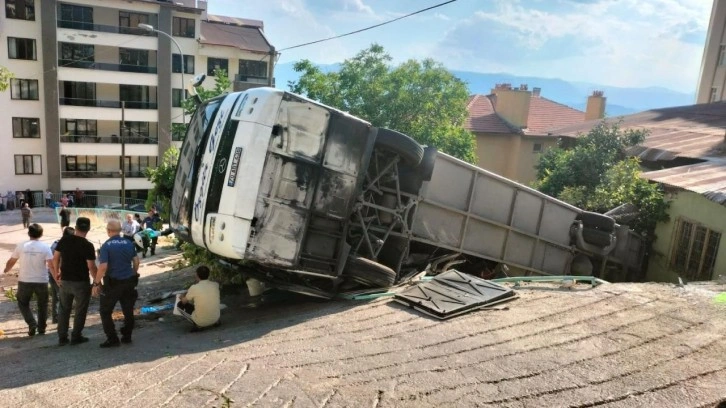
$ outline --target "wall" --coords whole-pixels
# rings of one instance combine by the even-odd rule
[[[677,218],[681,216],[695,222],[703,224],[711,230],[722,233],[726,233],[726,207],[710,200],[699,194],[686,191],[681,191],[674,195],[669,212],[670,218],[668,222],[658,224],[655,232],[657,239],[653,246],[653,252],[650,258],[646,278],[651,281],[678,282],[678,276],[676,272],[670,271],[668,265],[673,245],[673,236]],[[722,236],[716,258],[714,270],[715,277],[726,272],[726,236]]]
[[[710,101],[711,87],[717,87],[719,92],[719,100],[723,100],[726,89],[726,65],[718,66],[719,51],[721,44],[726,43],[726,0],[713,0],[714,2],[702,60],[701,71],[697,93],[696,103],[706,103]]]
[[[541,136],[531,137],[515,134],[476,133],[478,166],[524,184],[528,185],[535,180],[536,173],[534,167],[539,160],[540,154],[533,152],[534,144],[541,142],[543,149],[555,146],[557,138]]]

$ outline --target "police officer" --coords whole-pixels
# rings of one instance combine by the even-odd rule
[[[138,276],[139,260],[133,242],[120,236],[121,226],[119,220],[112,220],[107,223],[107,232],[109,239],[101,246],[100,251],[98,272],[93,282],[93,296],[100,296],[100,315],[104,331],[107,337],[106,341],[100,344],[101,348],[117,347],[122,343],[131,343],[134,324],[134,305],[138,295],[136,289],[138,282]],[[122,337],[118,337],[112,317],[113,310],[117,302],[120,302],[124,318],[124,324],[120,330]]]

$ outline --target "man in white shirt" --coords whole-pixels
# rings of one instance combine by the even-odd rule
[[[48,245],[39,241],[43,234],[43,227],[36,223],[29,224],[28,231],[29,240],[17,245],[5,267],[4,273],[8,273],[16,263],[20,261],[18,280],[18,290],[16,295],[18,306],[23,317],[29,328],[28,335],[33,337],[36,333],[45,334],[48,308],[48,270],[55,275],[52,261],[53,255]],[[38,307],[38,316],[37,322],[29,305],[34,294],[36,296]]]
[[[220,300],[219,283],[208,280],[210,273],[209,267],[201,265],[196,270],[196,281],[198,282],[190,287],[185,296],[181,297],[177,305],[182,315],[194,325],[191,331],[194,332],[199,331],[211,326],[218,326],[220,323]]]
[[[131,213],[127,213],[126,216],[126,220],[122,223],[121,227],[123,235],[126,238],[133,240],[133,236],[140,230],[140,224],[136,221]]]

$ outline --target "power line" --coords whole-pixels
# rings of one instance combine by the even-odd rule
[[[326,38],[293,46],[284,48],[278,50],[279,52],[301,47],[314,44],[323,42],[355,34],[375,28],[412,16],[417,14],[437,8],[457,1],[458,0],[449,0],[439,4],[419,10],[397,18],[361,29],[335,36]]]

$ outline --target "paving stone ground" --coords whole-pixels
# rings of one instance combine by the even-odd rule
[[[726,285],[714,283],[681,287],[664,284],[608,284],[593,289],[583,284],[570,291],[546,284],[530,284],[518,289],[520,298],[507,304],[506,310],[478,311],[446,321],[433,320],[386,298],[370,301],[320,301],[298,297],[279,300],[256,308],[245,308],[245,295],[226,295],[222,327],[199,333],[188,333],[188,325],[172,316],[140,320],[133,344],[110,350],[97,348],[103,337],[95,304],[84,333],[92,339],[84,345],[58,347],[53,324],[45,336],[27,337],[15,303],[0,297],[0,326],[7,334],[0,342],[0,405],[11,407],[361,407],[561,407],[710,407],[726,397],[726,310],[710,300],[717,292],[726,291]],[[142,268],[142,293],[148,296],[161,290],[183,287],[191,280],[189,270],[172,270],[177,252],[166,248],[153,258],[145,259]],[[17,238],[18,223],[4,214],[0,216],[0,260],[6,261],[11,238]],[[5,276],[2,285],[12,282]]]

